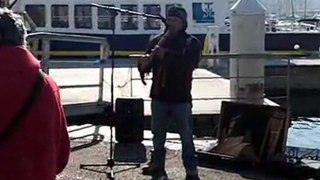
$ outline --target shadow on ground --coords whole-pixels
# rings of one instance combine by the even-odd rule
[[[202,154],[198,154],[199,160],[199,166],[202,167],[214,169],[232,173],[237,173],[242,177],[248,179],[261,179],[261,177],[268,177],[268,179],[288,179],[307,180],[312,178],[318,180],[319,178],[318,170],[307,167],[294,165],[290,164],[281,164],[277,163],[260,166],[247,162],[241,161],[237,161],[227,160],[212,156]]]

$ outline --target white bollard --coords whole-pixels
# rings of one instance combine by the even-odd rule
[[[220,32],[219,26],[208,26],[207,32],[204,44],[204,49],[203,53],[206,54],[212,55],[215,54],[219,54],[220,51],[219,46],[219,30]],[[207,59],[206,66],[209,68],[215,67],[215,66],[219,65],[219,59]]]
[[[230,53],[245,54],[250,54],[265,53],[265,9],[258,0],[238,0],[231,9],[231,13],[230,20],[231,18]],[[264,94],[264,77],[264,67],[265,63],[263,59],[251,59],[242,58],[238,59],[231,59],[230,66],[230,77],[241,77],[239,78],[233,78],[229,81],[231,82],[230,87],[231,98],[235,98],[238,102],[242,102],[258,104],[263,104]]]

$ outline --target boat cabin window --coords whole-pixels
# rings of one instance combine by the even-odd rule
[[[173,6],[182,7],[182,4],[176,3],[172,3],[174,4],[166,4],[166,16],[167,18],[167,13],[169,8]]]
[[[38,27],[45,27],[46,22],[45,18],[46,19],[45,5],[26,5],[25,8],[26,11],[30,17],[36,25]]]
[[[144,17],[144,29],[147,30],[157,30],[161,28],[161,20],[157,19],[149,18]],[[158,15],[162,14],[161,13],[161,8],[159,4],[149,4],[147,5],[143,5],[143,12],[147,14]]]
[[[132,15],[121,13],[121,29],[124,30],[137,30],[138,28],[138,16],[136,15]],[[133,11],[137,11],[138,10],[138,6],[136,5],[121,5],[121,8]]]
[[[75,5],[75,10],[74,14],[75,18],[75,28],[91,29],[92,27],[92,9],[90,5]]]
[[[52,27],[57,28],[68,28],[69,26],[69,16],[68,5],[52,5],[51,8],[51,15]]]
[[[111,11],[106,9],[100,8],[98,8],[98,29],[113,29],[113,27],[115,23],[113,18],[112,17]],[[113,5],[103,5],[106,6],[115,6]]]

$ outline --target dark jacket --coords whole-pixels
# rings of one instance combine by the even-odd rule
[[[7,180],[56,180],[56,174],[61,172],[65,167],[68,161],[70,150],[70,145],[65,116],[60,97],[59,88],[52,78],[46,75],[44,81],[41,91],[28,113],[14,131],[0,147],[0,179]],[[25,101],[31,90],[36,80],[40,65],[39,61],[24,47],[2,46],[0,49],[0,78],[1,90],[0,97],[1,101],[0,116],[0,131],[4,130]]]
[[[192,74],[194,69],[197,68],[201,57],[201,46],[199,41],[196,37],[189,35],[184,32],[179,35],[173,38],[166,40],[162,47],[169,50],[165,55],[163,59],[158,59],[160,58],[155,56],[153,60],[148,60],[140,62],[139,67],[140,73],[147,73],[152,71],[153,76],[152,81],[153,79],[150,96],[151,98],[171,103],[184,103],[192,101],[191,91],[192,85]],[[150,54],[152,49],[156,46],[163,35],[162,34],[152,39],[148,46],[146,53]],[[164,80],[164,88],[159,84]],[[163,72],[159,73],[162,67]]]

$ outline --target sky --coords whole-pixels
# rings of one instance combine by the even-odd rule
[[[267,9],[267,13],[270,14],[275,14],[279,16],[292,16],[292,10],[291,1],[293,1],[294,11],[295,18],[296,17],[301,17],[305,15],[304,11],[305,9],[305,1],[307,1],[307,15],[308,17],[312,17],[317,14],[320,14],[320,0],[259,0],[265,7]],[[229,0],[230,4],[232,4],[238,0]]]
[[[278,14],[280,11],[280,14],[291,14],[292,10],[291,9],[291,0],[260,0],[261,3],[266,7],[268,12]],[[320,13],[320,0],[306,0],[307,2],[307,13],[308,11],[312,11],[311,15],[312,14],[313,16],[316,12],[319,13]],[[300,15],[303,14],[304,14],[305,6],[305,0],[292,0],[296,16],[297,15],[298,15],[300,11]]]
[[[320,7],[320,0],[307,0],[307,9],[319,9]],[[290,5],[291,0],[260,0],[262,3],[267,5],[276,4],[280,2],[285,3],[289,5]],[[305,0],[293,0],[294,6],[296,6],[296,8],[304,8],[304,6]]]

